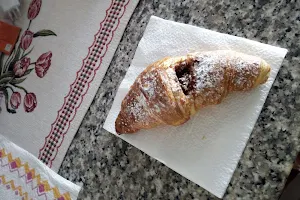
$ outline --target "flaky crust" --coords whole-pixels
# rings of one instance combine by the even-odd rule
[[[149,129],[164,124],[172,125],[176,126],[184,123],[201,108],[211,105],[218,104],[232,91],[247,91],[267,81],[271,67],[261,58],[232,51],[222,50],[217,51],[199,52],[179,57],[168,57],[160,60],[148,66],[137,78],[126,96],[122,102],[121,110],[115,122],[116,132],[120,134],[123,133],[134,133],[141,129]]]

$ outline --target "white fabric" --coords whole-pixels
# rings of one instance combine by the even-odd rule
[[[267,83],[247,93],[238,93],[230,94],[220,105],[207,107],[198,112],[192,119],[185,124],[177,127],[163,126],[149,130],[143,130],[136,134],[128,135],[125,134],[118,136],[187,178],[201,186],[220,198],[223,196],[245,146],[262,108],[266,98],[283,60],[287,50],[242,38],[216,32],[193,26],[174,22],[161,19],[157,17],[152,17],[140,42],[131,65],[116,95],[113,105],[104,125],[105,129],[116,135],[115,128],[115,121],[121,106],[121,102],[130,88],[138,74],[144,70],[147,66],[155,61],[167,56],[176,56],[185,55],[190,52],[199,51],[205,51],[223,49],[229,49],[252,55],[259,56],[264,59],[271,65],[272,69],[270,77]]]
[[[115,0],[91,0],[87,1],[77,0],[54,0],[48,1],[44,0],[39,14],[31,23],[30,30],[34,33],[43,29],[48,29],[54,32],[57,36],[38,37],[34,38],[29,49],[34,47],[30,54],[31,62],[35,62],[41,54],[50,51],[52,52],[51,65],[47,73],[43,78],[39,78],[33,70],[21,86],[36,94],[37,102],[37,106],[33,112],[28,113],[24,112],[23,103],[24,94],[22,90],[18,90],[22,96],[22,102],[18,109],[16,114],[7,113],[5,108],[4,97],[0,103],[2,110],[0,114],[0,133],[21,147],[25,149],[37,157],[45,142],[45,138],[51,131],[52,124],[56,121],[59,111],[64,103],[64,97],[70,92],[70,86],[76,78],[78,72],[81,68],[84,59],[88,54],[89,48],[94,42],[94,36],[100,29],[100,24],[108,14],[106,10],[111,7],[113,2],[124,2]],[[89,84],[89,88],[82,101],[80,100],[76,105],[80,105],[74,118],[71,116],[70,128],[65,128],[67,132],[54,160],[51,168],[57,172],[68,148],[104,76],[132,13],[139,0],[126,0],[125,12],[120,19],[114,26],[115,30],[113,34],[113,39],[107,46],[108,48],[102,60],[96,59],[95,66],[100,66],[96,72],[92,82]],[[24,0],[21,9],[22,17],[14,23],[22,28],[21,36],[28,25],[27,11],[31,1]]]
[[[23,196],[24,198],[27,191],[28,199],[44,199],[57,199],[62,196],[58,196],[55,198],[53,189],[56,188],[60,195],[68,195],[73,200],[77,199],[78,194],[80,190],[80,187],[65,179],[57,174],[28,152],[14,144],[8,140],[4,137],[0,135],[0,199],[22,199]],[[47,186],[49,186],[49,190],[46,190]]]

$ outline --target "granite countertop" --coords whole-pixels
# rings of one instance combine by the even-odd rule
[[[300,48],[300,1],[294,0],[280,0],[276,1],[266,0],[249,0],[242,3],[238,0],[185,0],[180,1],[166,0],[141,0],[130,21],[99,90],[76,135],[61,166],[59,174],[83,187],[78,199],[217,199],[216,197],[190,181],[118,138],[105,131],[102,127],[111,106],[118,87],[128,68],[151,15],[155,15],[167,19],[190,24],[229,34],[243,37],[269,44],[287,48],[289,51],[270,93],[227,190],[224,199],[277,199],[283,187],[297,153],[300,149],[300,86]]]

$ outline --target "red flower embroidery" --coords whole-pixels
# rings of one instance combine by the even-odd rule
[[[34,32],[30,31],[30,27],[33,21],[39,14],[42,4],[42,0],[30,0],[30,2],[27,14],[28,19],[28,26],[22,35],[19,36],[18,41],[18,45],[16,46],[15,53],[10,54],[5,62],[0,62],[1,75],[0,78],[0,113],[1,111],[1,101],[5,96],[5,104],[7,112],[12,114],[16,113],[16,109],[20,106],[22,99],[21,92],[22,90],[25,94],[23,101],[24,108],[26,112],[30,112],[34,111],[37,105],[37,101],[35,93],[29,93],[21,84],[29,77],[24,77],[31,73],[34,70],[29,68],[30,65],[34,65],[37,76],[41,78],[45,76],[51,65],[52,52],[50,51],[41,55],[35,62],[31,63],[30,55],[32,49],[28,51],[30,47],[33,42],[33,38],[40,37],[53,36],[57,36],[53,31],[48,29],[44,29]],[[16,88],[19,92],[14,92],[10,93],[10,91],[15,91]]]
[[[50,51],[46,53],[45,53],[40,56],[36,62],[35,69],[37,76],[41,78],[45,76],[51,64],[52,52]]]
[[[20,46],[23,50],[26,50],[30,45],[32,41],[34,33],[28,30],[26,30],[23,34],[21,39]]]
[[[35,108],[37,106],[37,102],[36,95],[33,93],[27,93],[24,98],[24,108],[26,112],[32,112]]]
[[[32,2],[30,4],[28,11],[28,19],[31,20],[32,20],[39,14],[42,2],[41,0],[32,0]]]
[[[30,58],[25,57],[15,63],[13,70],[15,75],[19,77],[23,76],[26,71],[28,68],[30,64]]]
[[[19,92],[15,92],[11,95],[10,102],[11,106],[13,109],[17,109],[19,106],[21,102],[21,94]]]

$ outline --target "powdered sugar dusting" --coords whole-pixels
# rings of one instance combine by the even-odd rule
[[[168,77],[164,79],[163,79],[166,83],[167,81],[168,86],[169,84],[172,90],[172,91],[176,92],[174,91],[180,91],[181,89],[180,84],[177,84],[177,78],[176,73],[174,69],[174,67],[171,67],[166,70]]]
[[[140,84],[140,88],[147,98],[150,99],[154,97],[157,86],[157,82],[156,77],[157,79],[157,73],[153,72],[155,71],[151,71],[147,73],[143,75],[143,77],[138,80]]]
[[[213,52],[200,53],[196,54],[196,60],[194,64],[194,68],[196,73],[196,90],[199,92],[203,91],[203,89],[221,87],[220,83],[224,78],[226,68],[229,69],[234,73],[230,74],[231,84],[231,88],[234,90],[248,90],[252,88],[259,74],[259,67],[261,60],[257,57],[251,56],[244,54],[231,51],[217,51]]]
[[[192,79],[192,75],[190,74],[184,74],[183,76],[179,78],[179,80],[181,84],[181,85],[183,88],[183,89],[187,91],[188,90],[188,86]]]
[[[213,88],[219,85],[220,81],[223,79],[224,75],[224,69],[222,69],[222,66],[226,66],[226,59],[219,57],[221,56],[211,54],[203,55],[200,54],[196,59],[194,66],[195,71],[196,81],[195,80],[196,87],[195,87],[198,92],[200,92],[204,89],[209,88]]]
[[[246,56],[242,54],[237,54],[235,58],[229,60],[229,65],[235,69],[235,75],[233,79],[232,80],[233,87],[238,90],[248,90],[252,88],[255,82],[255,81],[259,74],[259,67],[261,60],[255,57],[251,56]]]
[[[147,115],[145,108],[146,104],[146,100],[143,94],[141,93],[137,95],[136,94],[134,101],[131,102],[127,104],[126,111],[126,112],[132,116],[135,122],[145,121],[144,120]]]

